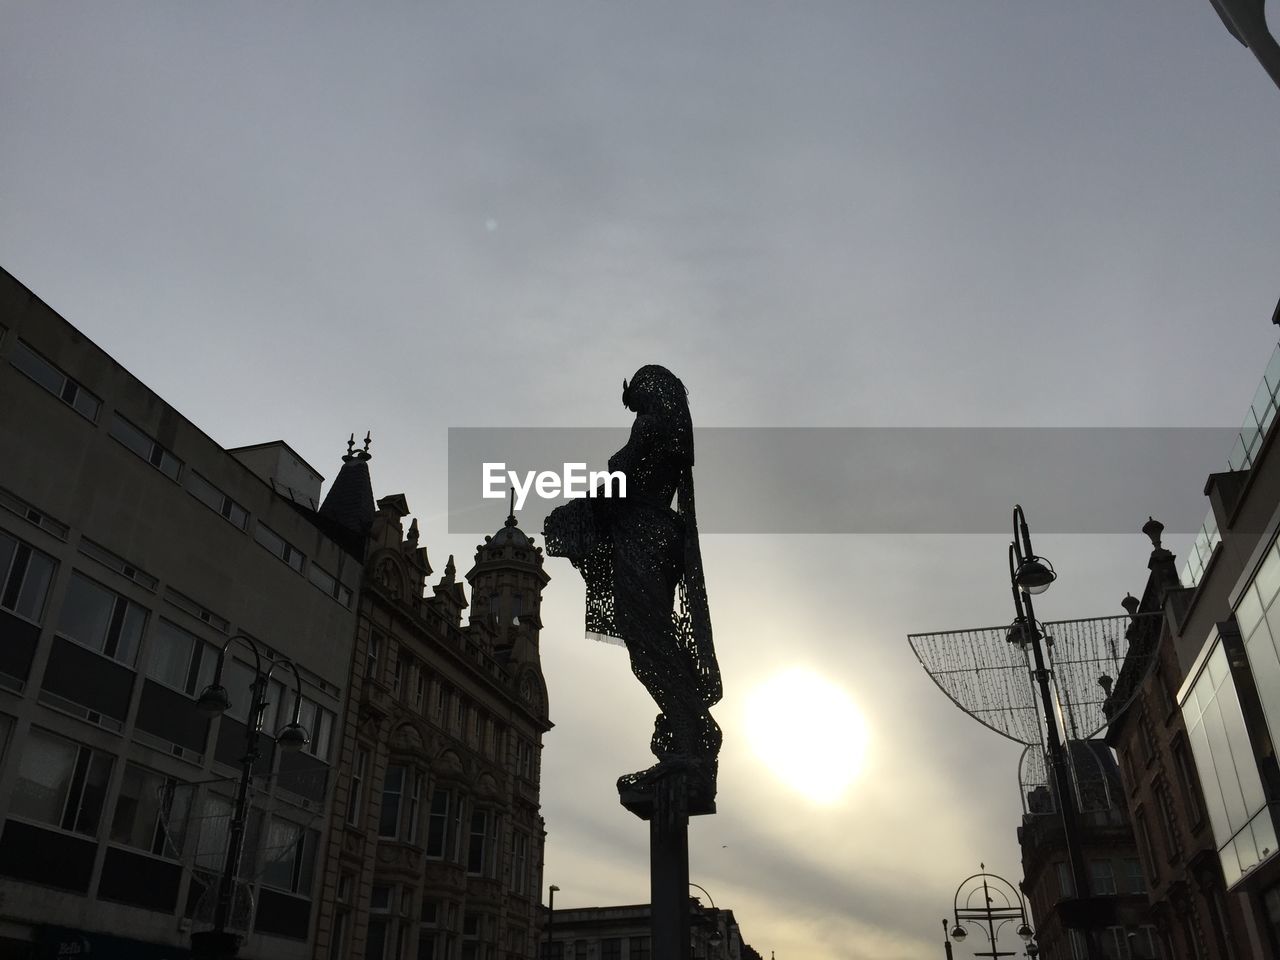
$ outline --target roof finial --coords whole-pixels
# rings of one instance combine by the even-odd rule
[[[371,458],[371,454],[369,452],[369,448],[371,441],[371,434],[368,430],[364,439],[363,449],[359,453],[355,455],[358,459],[367,461]]]
[[[451,583],[455,581],[456,577],[456,568],[453,555],[451,554],[446,565],[443,577],[444,580]]]
[[[414,547],[418,545],[420,538],[420,534],[417,517],[411,521],[407,537],[408,542]]]
[[[513,527],[517,525],[517,521],[515,517],[515,490],[513,486],[510,492],[510,500],[509,515],[505,522],[505,526]]]
[[[348,448],[346,456],[348,458],[352,458],[354,451],[354,445],[355,441],[354,434],[353,432],[350,436],[348,443]]]

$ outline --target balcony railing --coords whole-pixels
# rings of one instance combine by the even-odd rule
[[[1244,471],[1252,467],[1269,430],[1276,419],[1280,389],[1280,345],[1276,345],[1227,460],[1229,471]],[[1181,578],[1183,586],[1192,587],[1198,584],[1221,538],[1214,512],[1210,508],[1183,567]]]

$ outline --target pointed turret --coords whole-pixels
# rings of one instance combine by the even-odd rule
[[[362,451],[354,451],[354,433],[349,441],[347,454],[343,456],[343,464],[319,510],[319,515],[354,537],[362,539],[368,535],[375,512],[375,508],[368,462],[371,458],[369,451],[371,437],[367,432]]]

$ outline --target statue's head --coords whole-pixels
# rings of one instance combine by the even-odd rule
[[[650,364],[641,367],[629,381],[624,379],[622,401],[627,408],[638,414],[676,414],[683,411],[687,417],[688,403],[688,393],[682,382],[664,366]]]

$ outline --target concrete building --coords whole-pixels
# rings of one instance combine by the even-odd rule
[[[1068,744],[1080,799],[1077,827],[1078,844],[1088,872],[1091,896],[1106,898],[1107,920],[1099,934],[1101,947],[1109,960],[1145,960],[1161,957],[1158,934],[1149,919],[1146,885],[1132,826],[1121,793],[1119,772],[1108,746],[1100,740],[1072,741]],[[1018,833],[1023,869],[1022,887],[1035,920],[1035,935],[1043,960],[1086,960],[1085,946],[1077,931],[1064,929],[1057,903],[1075,896],[1061,822],[1047,786],[1039,786],[1028,795],[1025,814]]]
[[[1176,675],[1166,678],[1174,693],[1191,758],[1187,774],[1198,784],[1224,889],[1243,906],[1249,937],[1243,956],[1280,955],[1280,774],[1273,745],[1280,730],[1280,606],[1274,602],[1280,586],[1280,457],[1277,453],[1276,399],[1280,386],[1280,350],[1276,348],[1228,461],[1228,470],[1210,475],[1205,489],[1211,508],[1180,579],[1183,589],[1166,597],[1167,638],[1176,661]]]
[[[543,944],[540,956],[545,960],[662,960],[652,955],[650,940],[650,909],[648,904],[556,910],[547,939]],[[696,960],[745,960],[753,951],[743,943],[740,929],[732,911],[703,906],[699,898],[691,897],[691,959]]]
[[[245,734],[253,663],[246,646],[232,644],[222,674],[233,705],[213,721],[196,709],[195,697],[211,678],[220,649],[237,633],[298,664],[302,685],[302,719],[312,738],[302,753],[266,750],[233,922],[248,934],[242,956],[291,960],[311,958],[325,823],[345,708],[362,562],[315,511],[322,478],[283,442],[232,451],[220,447],[8,274],[0,271],[0,601],[0,957],[171,958],[185,956],[191,929],[208,920],[212,879],[220,870]],[[272,680],[265,730],[275,731],[293,702],[278,675]]]

